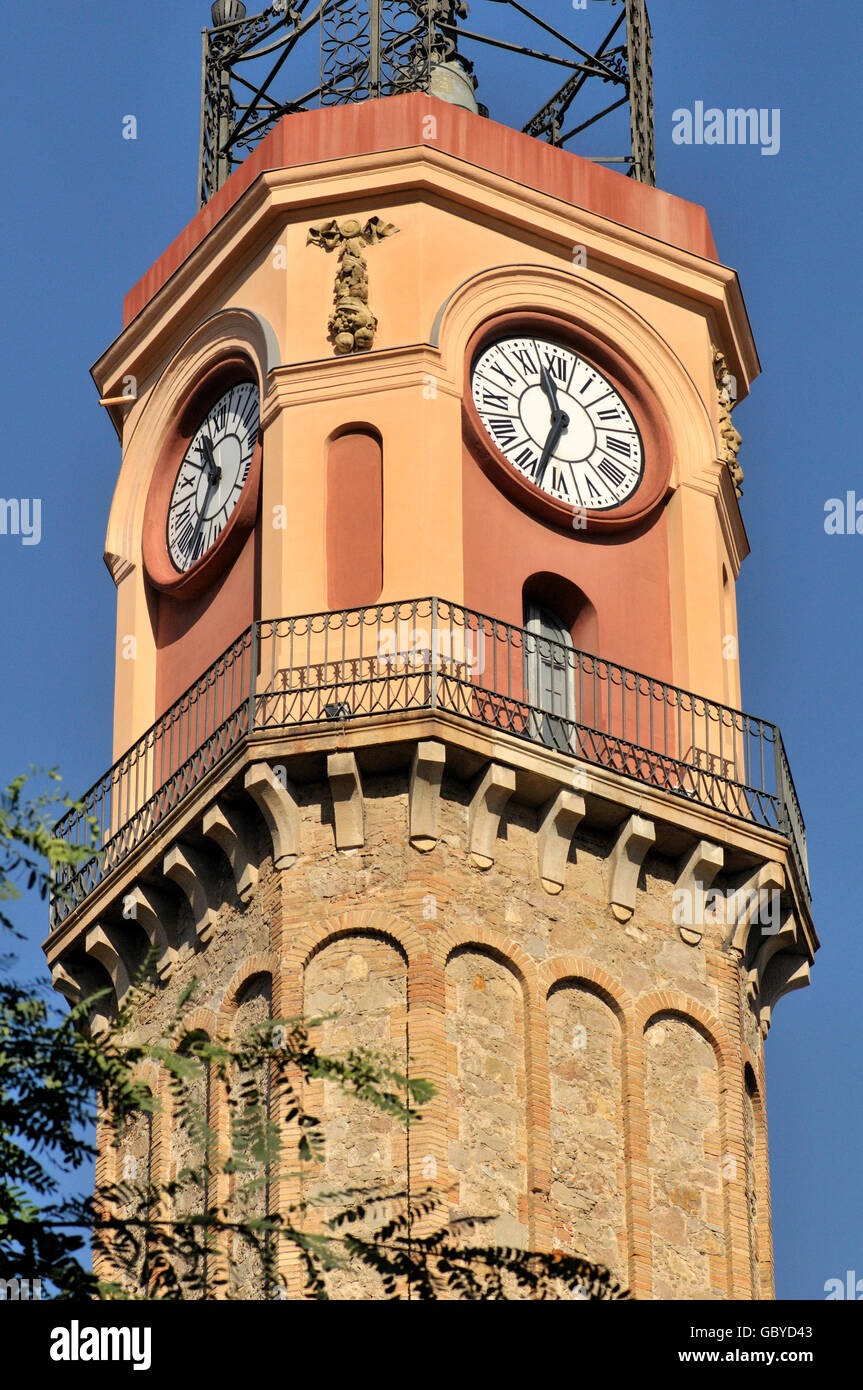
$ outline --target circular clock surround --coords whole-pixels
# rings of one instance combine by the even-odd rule
[[[587,523],[574,532],[613,530],[635,525],[646,517],[667,495],[672,463],[671,435],[657,402],[639,374],[622,354],[589,330],[551,314],[522,312],[499,315],[485,321],[473,334],[466,349],[463,400],[464,434],[485,474],[520,506],[572,532],[574,516],[580,511]],[[496,445],[480,415],[473,397],[473,369],[484,353],[496,343],[521,337],[534,338],[560,345],[598,373],[617,401],[628,430],[631,422],[639,444],[620,487],[626,495],[603,495],[595,508],[567,502],[536,485]],[[585,441],[591,424],[579,417],[577,427],[582,426]],[[620,471],[614,470],[611,477],[620,478]]]
[[[147,499],[143,531],[143,562],[148,579],[156,588],[180,598],[193,597],[209,586],[216,577],[235,558],[256,522],[259,496],[262,451],[259,424],[250,462],[238,497],[221,529],[197,560],[181,570],[173,557],[178,556],[176,524],[172,524],[172,503],[175,510],[183,485],[183,472],[190,447],[201,430],[211,409],[241,383],[253,383],[258,392],[258,372],[247,358],[233,355],[210,368],[180,405],[171,422],[157,460]],[[207,514],[214,508],[217,490],[205,492]],[[238,463],[233,456],[235,450],[227,448],[225,462]]]

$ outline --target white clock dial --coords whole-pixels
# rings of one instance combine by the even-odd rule
[[[517,470],[549,496],[574,508],[604,510],[619,506],[637,490],[643,473],[643,446],[636,423],[618,391],[595,366],[572,349],[549,339],[530,336],[506,337],[484,348],[474,362],[470,381],[476,409],[491,440]]]
[[[167,545],[172,562],[179,571],[185,572],[213,546],[224,529],[240,498],[250,467],[259,430],[259,400],[257,384],[244,380],[229,388],[214,404],[193,436],[180,465],[169,505],[167,525]]]

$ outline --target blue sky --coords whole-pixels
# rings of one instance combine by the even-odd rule
[[[863,937],[850,871],[859,858],[857,812],[863,760],[855,729],[863,678],[863,641],[857,603],[863,567],[863,536],[825,534],[825,502],[863,488],[859,465],[859,155],[852,143],[859,126],[860,59],[855,40],[858,6],[843,0],[828,9],[798,0],[653,1],[658,183],[706,207],[722,260],[739,271],[764,370],[734,418],[743,436],[744,516],[752,548],[738,588],[744,708],[781,724],[807,823],[817,925],[822,942],[811,987],[779,1003],[766,1050],[778,1297],[823,1298],[825,1281],[863,1270],[863,1233],[856,1157],[863,1137],[863,1088],[858,999],[863,970]],[[87,0],[73,6],[46,0],[39,6],[6,6],[4,83],[3,342],[0,407],[6,446],[0,455],[0,496],[42,499],[42,538],[38,546],[0,535],[3,662],[0,778],[4,783],[29,763],[60,766],[70,790],[81,792],[110,764],[114,588],[101,560],[108,509],[119,460],[117,440],[97,401],[87,369],[120,329],[122,297],[195,212],[201,26],[208,20],[208,4]],[[683,146],[672,143],[673,111],[701,101],[707,106],[780,109],[782,145],[772,158],[746,146]],[[499,120],[520,124],[529,113],[499,59],[470,50],[482,79],[479,95]],[[559,0],[540,0],[539,13],[577,39],[617,13],[605,0],[589,0],[585,13]],[[42,904],[27,902],[17,916],[29,939],[21,957],[35,973],[47,924]],[[472,21],[486,32],[505,32],[501,12],[478,0]],[[123,117],[137,117],[138,140],[122,139]],[[610,141],[597,139],[584,153],[609,153]]]

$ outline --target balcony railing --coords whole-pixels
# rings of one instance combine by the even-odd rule
[[[803,883],[808,887],[805,829],[779,730],[775,725],[518,627],[432,597],[351,610],[260,621],[252,624],[57,824],[56,834],[71,845],[96,841],[101,848],[79,866],[62,866],[57,875],[51,927],[57,926],[140,844],[226,754],[251,735],[321,723],[433,709],[540,744],[688,800],[779,832],[789,839]]]

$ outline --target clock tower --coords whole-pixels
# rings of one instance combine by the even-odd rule
[[[96,816],[104,853],[66,877],[46,948],[56,986],[71,998],[109,980],[117,1003],[149,947],[158,949],[161,992],[140,1027],[157,1030],[183,984],[200,979],[197,1027],[225,1035],[267,1016],[322,1016],[326,1047],[373,1046],[437,1088],[419,1127],[364,1121],[337,1095],[316,1098],[328,1132],[324,1177],[331,1186],[377,1181],[439,1190],[453,1215],[493,1215],[499,1243],[586,1254],[644,1299],[773,1297],[764,1043],[777,999],[807,982],[815,950],[803,825],[779,729],[741,711],[734,586],[747,549],[733,408],[760,370],[737,276],[720,262],[704,211],[653,186],[649,27],[643,0],[626,0],[609,36],[570,59],[568,81],[517,131],[481,107],[466,44],[518,45],[468,30],[462,4],[327,4],[313,20],[282,4],[249,18],[237,0],[221,0],[205,33],[200,211],[126,296],[122,330],[92,371],[122,448],[104,555],[118,594],[113,764],[60,827],[73,843]],[[567,112],[596,82],[617,83],[630,115],[630,153],[610,168],[568,148]],[[306,32],[320,36],[321,65],[311,98],[276,100],[271,82],[236,85],[242,63],[298,57]],[[162,1180],[184,1162],[166,1110],[128,1141]],[[230,1272],[234,1297],[263,1297],[259,1276],[238,1257]],[[343,1273],[337,1296],[376,1297],[376,1290]],[[274,1208],[300,1194],[285,1183],[267,1196]],[[105,1144],[102,1173],[122,1158]]]

